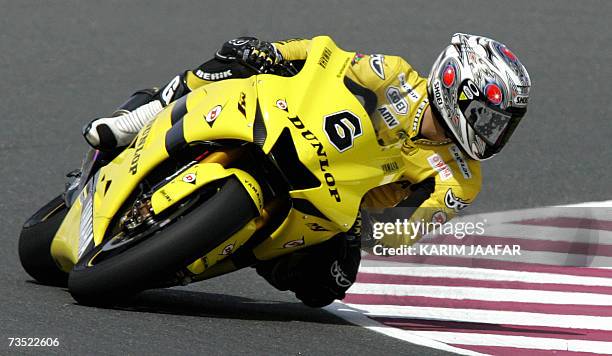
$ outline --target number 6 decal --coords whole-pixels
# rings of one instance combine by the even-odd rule
[[[343,152],[352,147],[353,145],[354,139],[362,135],[361,119],[350,111],[342,111],[337,113],[331,114],[324,117],[324,130],[330,142],[339,152]]]

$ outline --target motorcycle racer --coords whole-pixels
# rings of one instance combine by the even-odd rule
[[[529,97],[530,81],[526,69],[505,45],[485,37],[456,33],[433,65],[428,79],[422,77],[403,59],[397,56],[356,54],[350,63],[345,80],[346,87],[358,98],[369,115],[382,145],[394,145],[401,153],[406,168],[403,180],[374,189],[365,196],[362,206],[366,208],[412,207],[411,221],[432,221],[444,223],[473,202],[481,187],[480,161],[492,157],[502,149],[525,113]],[[295,39],[270,43],[250,37],[243,37],[227,41],[213,58],[197,68],[176,76],[160,90],[149,89],[136,92],[112,117],[96,119],[84,128],[84,137],[94,148],[109,150],[128,145],[139,130],[167,105],[197,88],[219,80],[247,77],[259,73],[273,72],[276,65],[288,60],[298,66],[308,55],[310,40]],[[360,227],[356,227],[325,242],[257,265],[257,272],[279,290],[291,290],[307,305],[322,306],[343,298],[345,292],[355,280],[360,259]],[[379,240],[382,245],[395,246],[414,243],[399,235],[388,235]],[[386,167],[391,171],[398,167]]]

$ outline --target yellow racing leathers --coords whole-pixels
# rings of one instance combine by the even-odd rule
[[[420,131],[424,113],[429,105],[426,85],[428,80],[422,77],[401,57],[376,54],[366,55],[357,53],[354,57],[347,73],[346,85],[361,101],[372,120],[381,143],[387,145],[396,142],[401,145],[401,153],[406,167],[403,181],[389,184],[370,191],[363,200],[362,208],[387,208],[397,206],[416,207],[407,222],[443,223],[449,220],[473,201],[481,189],[481,172],[479,162],[466,157],[457,145],[450,140],[440,142],[428,140],[421,136]],[[282,55],[285,60],[304,60],[308,54],[310,40],[288,40],[275,43],[275,47]],[[418,231],[407,234],[386,234],[379,243],[387,246],[396,247],[414,243],[419,236]]]

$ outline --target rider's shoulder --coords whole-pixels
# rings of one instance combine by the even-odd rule
[[[449,142],[439,142],[420,139],[415,141],[407,140],[402,149],[403,157],[409,167],[413,167],[408,174],[408,176],[421,172],[418,176],[408,178],[419,181],[428,177],[435,177],[437,187],[457,187],[453,190],[461,190],[462,197],[466,199],[475,197],[481,189],[482,179],[480,162],[469,158],[465,155],[455,143]]]
[[[394,56],[392,56],[381,54],[370,54],[356,53],[351,62],[351,69],[365,76],[375,78],[380,81],[386,81],[390,78],[392,78],[397,66],[397,61]]]
[[[449,185],[457,186],[457,190],[461,192],[462,197],[469,200],[474,199],[481,189],[482,183],[481,165],[480,162],[467,157],[455,143],[450,143],[445,145],[437,146],[435,150],[440,156],[451,172],[451,176],[446,183]],[[429,162],[432,168],[436,165]]]
[[[376,54],[370,54],[356,53],[351,62],[351,71],[364,82],[375,82],[381,85],[395,81],[400,73],[409,73],[413,70],[411,65],[406,60],[399,56],[394,55]]]

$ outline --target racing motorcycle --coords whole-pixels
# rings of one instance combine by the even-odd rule
[[[19,243],[19,254],[24,270],[41,283],[67,287],[75,300],[86,305],[112,304],[147,289],[182,285],[215,277],[320,243],[353,227],[357,219],[362,198],[370,189],[398,180],[404,168],[397,143],[385,146],[377,141],[375,126],[361,103],[345,84],[345,73],[354,55],[337,47],[331,38],[323,36],[314,39],[310,53],[302,68],[293,76],[258,74],[246,79],[234,79],[217,82],[196,90],[169,105],[141,130],[131,144],[112,159],[105,158],[103,152],[90,150],[81,169],[71,173],[66,191],[40,209],[24,224]]]

